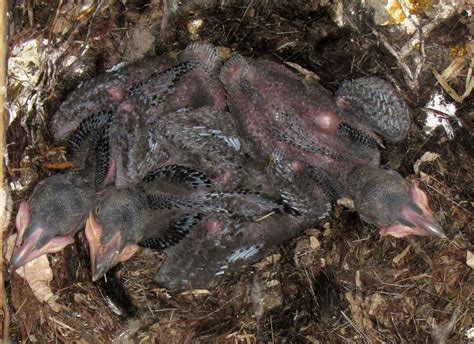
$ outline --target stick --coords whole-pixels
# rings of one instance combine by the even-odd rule
[[[0,248],[3,248],[3,233],[5,232],[7,224],[7,211],[6,206],[7,192],[4,183],[5,178],[4,173],[4,164],[3,157],[5,153],[5,145],[6,129],[8,124],[6,106],[6,96],[7,88],[6,84],[7,62],[8,43],[7,36],[7,18],[6,14],[7,8],[7,0],[0,0],[0,153],[2,156],[2,160],[0,164],[0,234]],[[2,311],[2,322],[3,342],[8,343],[9,321],[9,310],[4,288],[3,267],[3,252],[0,255],[0,265],[2,268],[2,273],[0,273],[0,308]]]

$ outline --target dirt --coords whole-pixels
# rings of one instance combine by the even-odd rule
[[[460,3],[451,18],[441,20],[402,60],[389,51],[386,43],[400,51],[415,34],[405,34],[394,26],[375,25],[372,11],[362,7],[358,2],[338,1],[329,4],[325,1],[183,1],[174,13],[166,14],[158,1],[88,2],[35,2],[11,1],[10,52],[31,39],[45,43],[37,50],[44,54],[25,68],[27,74],[39,72],[34,84],[9,83],[9,100],[16,117],[9,126],[7,167],[14,216],[21,200],[28,196],[36,183],[53,172],[47,164],[65,161],[62,149],[55,149],[47,128],[48,118],[74,87],[120,62],[129,62],[143,57],[179,51],[192,40],[206,40],[220,47],[222,51],[238,51],[245,55],[294,63],[314,73],[323,85],[334,92],[343,80],[369,75],[379,75],[393,82],[412,110],[414,124],[407,139],[399,144],[388,144],[383,153],[383,167],[396,169],[410,181],[418,181],[430,195],[430,204],[448,237],[442,240],[418,237],[404,240],[379,236],[376,228],[361,221],[355,212],[338,205],[330,217],[284,245],[271,256],[239,273],[218,279],[211,289],[175,294],[157,287],[152,280],[164,255],[154,252],[143,251],[98,283],[92,283],[84,238],[81,234],[75,244],[48,258],[53,272],[51,289],[62,309],[54,311],[48,303],[40,303],[22,278],[3,267],[11,316],[9,337],[12,342],[138,342],[143,343],[220,342],[241,343],[276,342],[346,343],[351,342],[431,342],[450,343],[469,342],[468,331],[473,328],[472,268],[466,262],[468,251],[473,252],[474,147],[472,135],[474,127],[473,96],[455,104],[461,125],[452,120],[454,139],[450,140],[441,126],[428,135],[424,130],[426,113],[423,109],[434,91],[444,93],[449,103],[453,101],[436,81],[433,71],[443,72],[471,38],[467,5]],[[466,66],[448,82],[460,95],[464,89],[470,60],[466,56]],[[428,2],[417,16],[420,27],[433,22],[433,9],[443,1]],[[414,172],[414,164],[426,152],[438,153],[438,159],[421,163],[419,173]],[[13,217],[5,238],[15,233]],[[421,67],[415,78],[410,79],[409,72],[415,73],[417,65]]]

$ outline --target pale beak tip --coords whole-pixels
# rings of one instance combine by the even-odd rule
[[[446,236],[442,228],[442,227],[437,224],[430,224],[426,226],[427,233],[431,236],[441,238],[446,238]]]

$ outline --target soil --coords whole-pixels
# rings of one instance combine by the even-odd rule
[[[384,167],[396,169],[410,181],[417,181],[430,195],[430,205],[446,233],[447,239],[380,237],[376,228],[361,221],[355,212],[337,205],[330,216],[262,261],[235,274],[217,280],[212,288],[175,294],[157,287],[153,279],[163,255],[155,252],[143,251],[96,283],[92,283],[84,236],[80,234],[74,245],[48,257],[53,276],[51,287],[56,307],[47,302],[40,302],[23,278],[3,267],[10,315],[9,338],[12,342],[49,342],[230,343],[285,342],[338,343],[469,342],[468,331],[473,332],[473,263],[468,264],[474,241],[474,152],[472,135],[474,128],[473,96],[456,103],[458,121],[450,118],[455,138],[450,140],[442,126],[427,134],[424,129],[426,113],[423,109],[434,92],[444,94],[448,102],[454,102],[437,82],[432,69],[442,73],[457,56],[466,56],[466,65],[448,83],[461,95],[472,63],[470,15],[467,5],[460,3],[452,16],[437,23],[402,59],[389,51],[388,44],[400,52],[416,33],[407,34],[393,25],[381,26],[373,22],[373,11],[354,1],[270,1],[266,0],[224,1],[182,1],[179,6],[168,0],[163,8],[159,1],[142,0],[122,1],[37,2],[18,0],[10,3],[10,56],[27,41],[39,42],[40,63],[25,64],[25,74],[37,73],[33,84],[9,82],[9,100],[15,117],[8,129],[8,183],[11,188],[12,220],[3,238],[15,234],[14,219],[20,201],[28,196],[38,181],[54,172],[50,164],[65,161],[63,149],[54,146],[48,131],[48,118],[72,89],[81,83],[121,62],[131,62],[143,57],[178,52],[193,40],[209,41],[219,47],[223,55],[235,50],[246,56],[263,57],[284,63],[292,63],[311,71],[327,89],[335,91],[342,81],[368,75],[377,75],[393,82],[412,110],[414,124],[407,139],[400,144],[387,144],[382,159]],[[419,27],[433,22],[431,10],[444,1],[409,1],[420,6],[417,15]],[[420,163],[419,170],[413,166],[428,151],[440,156]],[[409,76],[420,67],[415,79]]]

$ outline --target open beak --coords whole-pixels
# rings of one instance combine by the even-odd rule
[[[127,260],[135,253],[138,248],[136,245],[127,245],[123,248],[123,239],[120,231],[113,235],[110,241],[103,246],[101,241],[102,231],[102,227],[96,220],[92,212],[91,212],[87,220],[85,231],[89,246],[92,274],[92,280],[96,281],[102,277],[108,270],[118,263]]]
[[[59,252],[66,246],[74,242],[74,238],[71,236],[58,236],[54,237],[41,247],[37,247],[38,242],[48,233],[44,228],[38,227],[28,233],[28,237],[23,240],[29,221],[29,208],[28,203],[24,201],[21,203],[19,211],[16,218],[16,224],[18,233],[15,248],[15,250],[11,259],[11,265],[10,269],[14,271],[31,261],[45,254]]]
[[[399,238],[411,235],[428,236],[442,238],[446,237],[442,228],[435,220],[428,203],[428,196],[420,189],[419,189],[417,184],[413,184],[410,189],[411,202],[402,208],[400,220],[400,224],[383,228],[380,233],[382,235],[391,235]]]

